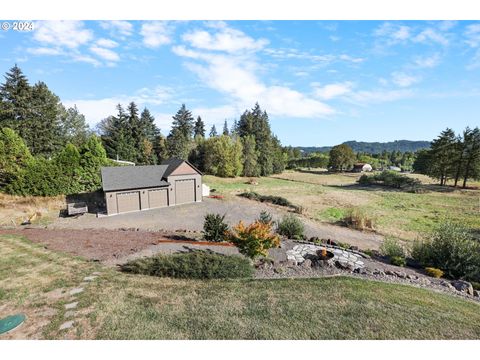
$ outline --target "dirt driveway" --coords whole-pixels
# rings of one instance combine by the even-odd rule
[[[87,214],[77,218],[59,218],[46,227],[50,229],[136,229],[144,231],[159,231],[168,232],[187,231],[200,232],[203,227],[204,216],[208,213],[215,213],[226,214],[226,222],[233,226],[241,220],[248,222],[254,221],[262,210],[270,212],[276,221],[288,212],[281,208],[241,198],[235,198],[235,200],[223,200],[204,198],[204,202],[130,213],[98,218],[92,214]],[[320,238],[335,240],[357,246],[362,249],[378,249],[383,240],[382,236],[373,233],[357,231],[343,227],[318,222],[302,217],[305,227],[305,234],[309,237],[316,236]]]

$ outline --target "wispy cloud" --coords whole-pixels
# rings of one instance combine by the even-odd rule
[[[131,35],[132,35],[134,29],[132,23],[125,21],[114,20],[112,21],[104,21],[100,22],[100,26],[104,29],[109,31],[110,35],[114,37],[125,38]]]
[[[411,75],[401,72],[394,72],[390,75],[392,75],[392,82],[396,85],[400,87],[409,87],[414,84],[419,82],[421,80],[419,77]]]
[[[33,34],[33,38],[40,43],[46,45],[52,45],[56,47],[65,47],[71,49],[75,49],[93,39],[93,32],[90,30],[85,28],[83,22],[79,21],[37,21],[35,24],[35,31]]]
[[[414,66],[418,67],[419,68],[433,68],[437,66],[440,62],[441,57],[439,53],[436,53],[430,56],[419,56],[414,58]]]
[[[352,91],[353,86],[353,82],[345,82],[341,83],[336,83],[328,84],[324,86],[315,87],[314,92],[315,96],[321,99],[326,100],[332,99],[349,93]]]

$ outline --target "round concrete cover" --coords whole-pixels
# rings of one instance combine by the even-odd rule
[[[0,319],[0,334],[6,333],[7,332],[15,328],[25,321],[26,317],[22,314],[15,314],[17,315],[13,315]]]

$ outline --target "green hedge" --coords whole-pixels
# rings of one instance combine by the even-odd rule
[[[131,273],[163,277],[202,279],[225,278],[248,278],[253,276],[253,268],[248,259],[235,255],[224,255],[200,251],[193,252],[168,255],[159,255],[152,257],[139,259],[131,261],[121,266],[122,271]]]
[[[418,191],[421,184],[421,182],[417,179],[412,178],[405,175],[399,174],[393,171],[384,171],[378,174],[370,175],[363,174],[359,179],[358,183],[362,185],[380,185],[400,189],[405,189],[413,191]]]

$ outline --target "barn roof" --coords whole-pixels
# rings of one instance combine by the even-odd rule
[[[106,167],[101,167],[101,172],[103,188],[104,191],[112,191],[134,189],[141,188],[166,186],[170,185],[167,181],[163,180],[164,175],[169,165],[149,165],[147,166],[128,166]]]

